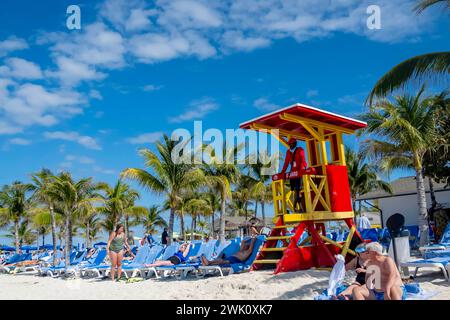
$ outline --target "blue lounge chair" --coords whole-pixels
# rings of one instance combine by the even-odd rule
[[[40,275],[47,275],[52,277],[56,277],[62,275],[70,266],[74,266],[80,263],[83,259],[87,253],[85,249],[81,252],[77,252],[75,251],[71,253],[70,258],[70,263],[68,267],[66,269],[66,266],[65,261],[61,261],[59,265],[50,267],[46,267],[40,268],[38,272],[39,272]]]
[[[179,248],[179,244],[177,243],[172,243],[172,244],[168,246],[165,248],[160,260],[166,260],[177,252]],[[157,267],[146,267],[142,268],[141,272],[147,272],[147,277],[149,277],[151,271],[155,276],[156,278],[160,278],[159,274],[158,276],[158,270],[155,268]],[[151,263],[146,263],[149,264]]]
[[[421,251],[423,255],[428,251],[437,250],[444,250],[450,248],[450,222],[446,227],[446,228],[439,243],[439,244],[432,245],[421,247],[420,246],[419,251]]]
[[[443,272],[445,279],[449,280],[449,276],[446,269],[446,265],[450,262],[450,256],[446,256],[448,257],[439,257],[428,259],[422,259],[404,262],[399,264],[402,267],[411,267],[415,268],[414,275],[413,274],[414,278],[416,276],[419,269],[422,268],[426,267],[433,268],[437,268]]]
[[[186,262],[178,265],[172,266],[164,266],[156,267],[156,271],[161,273],[164,277],[173,276],[178,279],[185,277],[189,272],[194,270],[200,266],[200,255],[205,254],[204,252],[207,251],[213,252],[215,247],[215,241],[208,244],[201,242],[193,242],[186,257]]]
[[[446,269],[448,276],[449,274],[448,280],[450,283],[450,263],[447,263],[446,265]]]
[[[365,240],[369,240],[373,242],[378,242],[378,233],[377,229],[373,228],[369,229],[364,229],[360,231],[360,233],[361,237]]]
[[[79,270],[78,270],[81,277],[86,277],[90,275],[91,274],[93,274],[99,277],[101,276],[101,272],[98,269],[105,265],[103,263],[107,255],[107,252],[105,248],[100,248],[102,249],[98,249],[96,256],[91,259],[87,263],[87,264],[80,266]],[[105,266],[109,267],[111,266],[107,265]]]
[[[140,248],[139,249],[135,257],[132,262],[122,266],[122,271],[126,278],[129,278],[128,274],[131,273],[133,278],[134,277],[136,272],[140,272],[138,271],[143,267],[146,262],[147,264],[147,259],[152,249],[148,246],[144,246]],[[106,272],[106,277],[110,272],[110,267]]]
[[[0,272],[2,272],[9,273],[15,269],[20,262],[31,260],[32,254],[30,253],[26,253],[24,254],[20,254],[12,256],[4,265],[0,266]]]
[[[265,236],[261,235],[256,238],[253,250],[250,256],[244,261],[240,263],[228,264],[222,265],[218,265],[202,266],[198,267],[198,272],[197,276],[201,277],[207,274],[213,274],[219,272],[220,276],[224,276],[224,270],[228,268],[228,274],[236,273],[245,271],[250,269],[259,251],[265,240]],[[237,250],[229,251],[228,255],[235,253]]]

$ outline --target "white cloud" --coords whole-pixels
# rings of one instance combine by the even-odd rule
[[[58,56],[55,62],[58,68],[57,71],[47,71],[47,76],[54,77],[59,79],[63,85],[72,86],[77,85],[80,81],[99,80],[106,78],[106,74],[99,72],[97,72],[94,68],[83,62],[80,62],[70,58],[63,56]]]
[[[73,162],[73,161],[77,162],[81,164],[91,164],[95,163],[95,160],[91,158],[86,156],[68,155],[65,158],[66,161]]]
[[[306,97],[309,98],[315,97],[318,96],[319,93],[318,90],[312,89],[308,90],[306,93]]]
[[[252,51],[258,48],[266,47],[270,45],[271,41],[268,39],[260,36],[254,37],[248,36],[250,37],[245,37],[242,32],[238,31],[229,31],[224,33],[223,39],[225,46],[236,50],[245,51]]]
[[[202,59],[210,57],[216,54],[216,49],[204,38],[198,33],[192,31],[188,31],[182,34],[180,33],[171,34],[165,33],[147,33],[133,36],[129,41],[131,53],[138,57],[140,62],[148,63],[152,63],[169,60],[182,56],[188,56],[193,55]]]
[[[25,49],[29,48],[27,43],[24,39],[18,38],[14,36],[12,36],[7,39],[2,41],[0,41],[0,57],[4,56],[10,53],[11,52]]]
[[[122,31],[127,31],[132,32],[147,29],[152,25],[150,18],[152,16],[156,13],[155,10],[146,9],[145,2],[133,0],[110,0],[103,3],[100,9],[101,16],[113,24],[117,28]]]
[[[281,107],[275,104],[270,102],[265,98],[259,98],[255,100],[253,104],[256,108],[262,111],[272,111],[281,108]]]
[[[10,80],[0,78],[0,117],[3,123],[0,127],[0,134],[4,134],[20,132],[26,127],[34,125],[47,126],[51,126],[59,123],[62,119],[66,119],[82,113],[83,111],[81,105],[85,102],[85,98],[78,93],[70,90],[56,89],[48,89],[40,85],[28,83],[18,84]]]
[[[162,9],[162,12],[158,18],[158,22],[162,25],[170,26],[177,25],[184,29],[201,28],[216,28],[222,25],[221,14],[210,5],[211,2],[206,2],[187,0],[177,1],[168,0],[164,1],[160,1],[159,4]]]
[[[31,144],[31,140],[26,139],[22,138],[13,138],[8,140],[9,144],[16,145],[23,145],[21,146],[29,145]]]
[[[112,175],[116,174],[116,171],[111,169],[106,169],[100,166],[96,165],[92,167],[95,172],[103,173],[102,174]]]
[[[219,105],[212,99],[207,97],[202,99],[193,101],[189,104],[189,106],[185,112],[177,116],[171,117],[167,120],[171,123],[179,123],[195,119],[201,119],[208,114],[218,109]]]
[[[53,131],[55,132],[44,132],[44,137],[48,139],[61,140],[70,141],[75,142],[87,148],[97,150],[101,150],[101,147],[95,139],[89,136],[83,136],[78,133],[73,131],[67,132],[57,131]]]
[[[103,100],[103,97],[99,91],[94,89],[91,89],[89,92],[89,97],[94,98],[92,99]]]
[[[143,87],[142,88],[143,91],[150,92],[159,90],[163,87],[160,85],[156,85],[148,84],[150,85],[146,85]]]
[[[140,144],[153,143],[157,141],[162,137],[163,133],[161,132],[153,132],[151,133],[146,133],[136,136],[137,137],[128,138],[126,141],[131,144]]]
[[[90,66],[101,67],[111,69],[121,68],[125,65],[124,56],[126,50],[123,37],[120,33],[110,30],[107,26],[102,23],[97,22],[83,27],[81,33],[60,33],[53,36],[51,40],[55,44],[50,48],[56,57],[64,56],[76,61]]]
[[[17,79],[40,79],[43,77],[42,72],[40,66],[32,62],[19,58],[10,58],[5,60],[5,66],[0,66],[0,76],[16,78]]]

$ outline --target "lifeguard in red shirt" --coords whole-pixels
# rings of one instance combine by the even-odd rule
[[[301,147],[297,147],[297,140],[294,138],[290,138],[288,142],[289,146],[289,150],[287,151],[285,161],[283,166],[282,173],[285,173],[290,164],[290,172],[304,170],[308,167],[305,158],[304,149]],[[298,203],[299,208],[302,209],[300,198],[300,191],[302,188],[303,181],[301,175],[297,178],[290,178],[290,187],[294,194],[294,202],[293,204],[295,211]]]

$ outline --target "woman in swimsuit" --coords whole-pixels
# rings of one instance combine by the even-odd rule
[[[122,263],[123,257],[125,252],[124,247],[131,253],[131,250],[126,238],[123,225],[119,224],[116,228],[110,235],[106,249],[111,263],[111,280],[114,281],[115,279],[115,271],[117,267],[117,279],[120,279],[122,271]]]
[[[354,270],[357,274],[355,281],[347,288],[338,295],[335,299],[343,299],[348,300],[352,298],[352,292],[355,287],[360,287],[365,285],[366,269],[364,265],[364,261],[358,251],[363,250],[363,245],[359,245],[356,249],[357,256],[345,265],[345,270]]]
[[[187,261],[187,256],[190,248],[190,244],[186,243],[185,243],[180,246],[178,251],[173,255],[168,258],[167,260],[163,260],[157,261],[155,263],[144,265],[147,267],[169,266],[171,266],[178,265]]]

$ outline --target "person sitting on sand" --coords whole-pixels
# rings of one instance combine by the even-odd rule
[[[354,288],[364,286],[365,284],[366,272],[366,268],[364,264],[365,262],[360,253],[366,251],[365,244],[361,244],[355,249],[357,256],[345,265],[345,271],[351,270],[355,270],[357,274],[355,281],[348,287],[338,295],[334,299],[341,299],[350,300]]]
[[[242,241],[239,251],[227,257],[222,257],[211,261],[207,260],[205,256],[201,256],[202,264],[202,265],[206,266],[211,265],[232,264],[237,263],[241,263],[248,259],[252,253],[253,252],[254,244],[256,240],[256,237],[253,237],[248,245],[247,241]]]
[[[394,261],[391,257],[382,254],[383,249],[382,245],[377,242],[371,242],[365,246],[366,251],[362,252],[360,256],[364,259],[364,263],[366,270],[365,286],[355,287],[352,294],[354,300],[405,300],[406,296],[406,291],[401,278],[400,274]]]
[[[152,264],[147,264],[144,266],[148,267],[169,266],[179,265],[180,264],[186,262],[187,258],[186,258],[188,253],[189,253],[190,248],[190,244],[186,243],[185,243],[180,246],[178,251],[173,255],[166,260],[161,260],[156,262]]]

